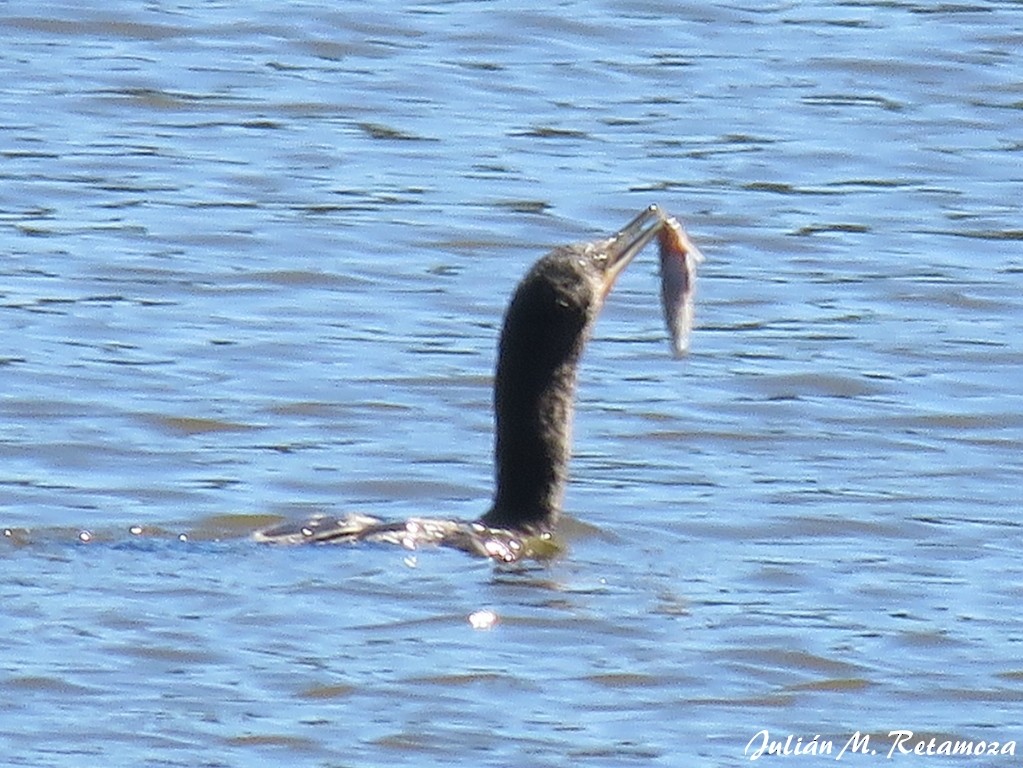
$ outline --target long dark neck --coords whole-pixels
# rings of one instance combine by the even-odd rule
[[[497,485],[493,507],[482,520],[489,526],[541,531],[554,525],[561,507],[571,449],[571,429],[576,383],[576,368],[586,337],[588,318],[565,310],[550,300],[547,286],[526,280],[520,287],[509,308],[502,333],[496,372],[494,403],[496,424],[495,455]]]

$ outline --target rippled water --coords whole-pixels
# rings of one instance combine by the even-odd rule
[[[1023,741],[1021,442],[1023,428],[1022,4],[876,2],[679,5],[652,0],[592,3],[246,4],[4,4],[0,9],[0,501],[0,736],[8,765],[393,765],[666,766],[738,764],[755,733],[845,742],[855,731],[870,734],[879,762],[894,728],[941,739]],[[259,547],[247,535],[266,521],[317,513],[478,515],[490,494],[490,374],[502,307],[520,274],[550,245],[608,233],[652,201],[681,217],[705,253],[692,355],[672,361],[660,319],[654,253],[635,262],[608,303],[582,370],[565,558],[509,573],[455,552]],[[490,630],[473,629],[468,617],[485,610],[497,617]],[[1004,755],[970,764],[1013,765]]]

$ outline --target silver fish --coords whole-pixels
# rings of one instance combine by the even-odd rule
[[[689,337],[692,329],[694,316],[694,295],[697,265],[704,260],[702,253],[692,243],[679,222],[674,217],[666,217],[658,237],[661,272],[661,286],[662,306],[667,327],[670,334],[673,353],[676,358],[684,356],[689,349]]]

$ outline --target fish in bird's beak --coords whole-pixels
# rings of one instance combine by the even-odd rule
[[[651,205],[642,212],[618,232],[601,244],[607,255],[603,280],[602,293],[605,298],[620,274],[640,251],[659,234],[665,223],[665,216],[657,205]]]
[[[661,269],[661,296],[665,321],[670,334],[673,354],[677,358],[684,356],[689,349],[689,340],[694,320],[694,299],[697,265],[704,260],[702,253],[691,241],[682,226],[673,216],[666,219],[658,237]]]

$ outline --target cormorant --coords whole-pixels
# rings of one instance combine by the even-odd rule
[[[578,363],[604,301],[623,269],[664,228],[666,217],[656,205],[651,205],[612,237],[556,248],[537,261],[518,285],[508,307],[500,339],[494,389],[496,490],[491,508],[476,522],[417,517],[401,522],[385,522],[364,515],[322,516],[299,522],[287,522],[255,533],[256,540],[289,543],[362,541],[396,543],[412,549],[427,543],[453,547],[508,563],[526,557],[545,558],[558,550],[551,536],[561,509],[571,448],[571,431]]]

